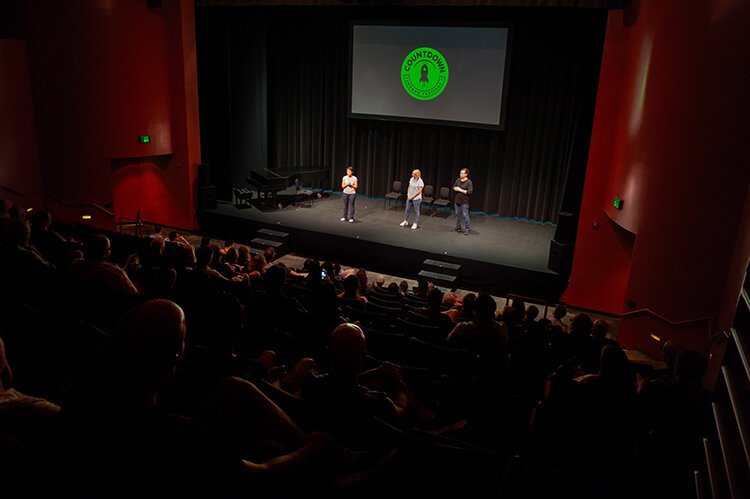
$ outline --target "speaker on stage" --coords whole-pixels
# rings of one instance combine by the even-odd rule
[[[562,244],[573,244],[575,239],[575,218],[572,212],[560,212],[558,216],[558,221],[554,237],[554,240]]]
[[[217,191],[216,186],[211,185],[207,186],[200,186],[198,189],[198,200],[199,208],[204,209],[215,209],[217,206]]]
[[[198,185],[200,187],[210,186],[213,185],[212,180],[211,164],[202,163],[198,165],[198,169],[197,173]]]
[[[569,274],[572,266],[572,261],[574,245],[572,244],[564,244],[552,239],[550,243],[550,249],[548,261],[548,268],[553,271],[559,274]]]

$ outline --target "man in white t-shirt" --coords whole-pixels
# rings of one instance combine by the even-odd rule
[[[420,170],[416,169],[412,173],[412,177],[410,178],[408,188],[404,221],[400,225],[404,227],[409,226],[409,217],[411,208],[413,207],[416,217],[410,229],[417,229],[420,217],[420,209],[422,197],[422,192],[424,187],[424,183],[422,179]]]
[[[342,196],[344,208],[343,214],[340,220],[345,222],[348,218],[348,222],[354,223],[355,205],[356,191],[358,187],[358,181],[357,177],[353,175],[354,170],[352,166],[349,166],[345,169],[347,174],[342,178],[341,186],[343,190],[343,194]]]

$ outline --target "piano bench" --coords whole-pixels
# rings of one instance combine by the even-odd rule
[[[233,190],[235,197],[235,204],[245,204],[249,205],[252,198],[252,192],[245,188],[234,188]]]

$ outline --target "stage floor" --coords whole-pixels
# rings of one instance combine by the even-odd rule
[[[552,296],[557,300],[565,279],[547,268],[550,244],[556,228],[552,225],[476,214],[471,215],[472,232],[467,235],[455,232],[455,214],[451,211],[423,210],[419,228],[414,230],[398,225],[403,219],[403,205],[393,203],[386,207],[383,198],[357,197],[355,223],[340,221],[343,206],[339,195],[327,194],[308,203],[296,205],[290,204],[281,209],[261,210],[254,206],[239,207],[220,201],[216,208],[198,213],[203,232],[249,244],[259,228],[270,228],[290,233],[290,250],[301,255],[307,255],[395,275],[413,276],[420,270],[419,266],[425,257],[462,264],[462,288],[498,292]]]

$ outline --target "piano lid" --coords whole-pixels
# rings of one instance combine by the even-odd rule
[[[289,185],[289,176],[281,176],[269,170],[264,170],[270,174],[267,175],[251,170],[249,176],[245,178],[247,182],[257,189],[262,190],[281,190],[287,188]]]

